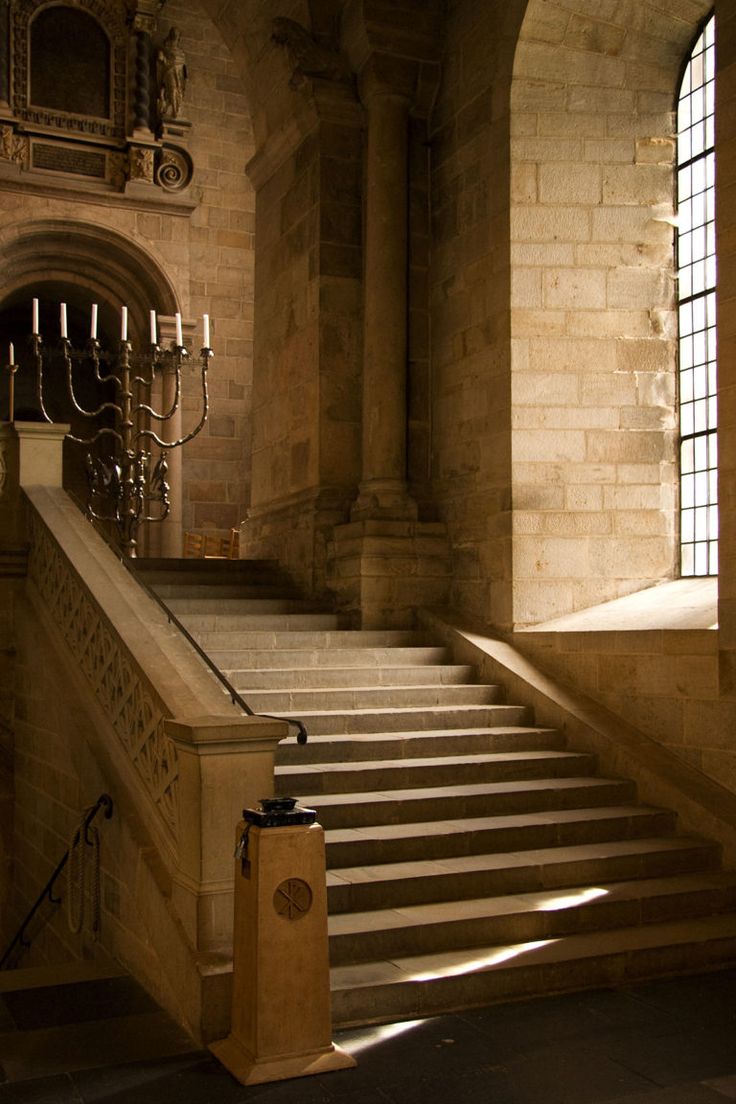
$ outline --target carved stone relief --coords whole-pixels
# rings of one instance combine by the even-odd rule
[[[162,151],[155,177],[156,181],[164,190],[172,192],[180,191],[190,183],[192,176],[192,164],[191,159],[185,151],[174,148],[166,148]]]
[[[28,165],[29,145],[27,138],[17,134],[12,126],[3,124],[0,128],[0,158],[23,165]]]
[[[164,711],[144,676],[82,583],[73,572],[38,515],[32,515],[29,576],[44,601],[49,614],[94,693],[174,840],[178,837],[179,814],[178,801],[178,761],[175,747],[164,732]]]

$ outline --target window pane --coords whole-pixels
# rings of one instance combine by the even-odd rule
[[[715,283],[716,279],[714,114],[715,24],[711,18],[693,48],[681,86],[678,105],[677,183],[678,187],[677,248],[679,313],[680,491],[681,571],[683,575],[704,575],[717,569],[717,441],[715,432],[717,412],[716,325]]]

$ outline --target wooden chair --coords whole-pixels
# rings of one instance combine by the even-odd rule
[[[232,529],[228,537],[222,537],[206,533],[185,532],[183,542],[183,558],[220,558],[237,559],[239,548],[239,529]]]

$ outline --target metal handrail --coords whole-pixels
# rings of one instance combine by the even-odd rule
[[[123,566],[151,598],[156,602],[166,615],[169,622],[175,625],[194,649],[200,658],[225,688],[233,704],[241,708],[246,715],[282,721],[297,729],[297,742],[301,745],[307,744],[308,738],[308,731],[304,723],[297,719],[255,712],[247,703],[184,625],[163,600],[140,576],[133,565],[133,561],[121,554],[120,550],[102,529],[95,525],[93,519],[88,518],[97,532],[108,545]],[[86,515],[86,507],[82,506],[80,499],[73,491],[67,491],[70,497]]]
[[[120,557],[121,562],[143,588],[149,596],[153,598],[165,613],[170,623],[174,624],[192,646],[209,669],[218,679],[227,691],[233,703],[241,708],[247,715],[285,722],[298,729],[297,742],[302,745],[307,743],[308,737],[307,728],[301,720],[297,719],[255,712],[232,685],[224,674],[180,620],[170,609],[163,599],[137,574],[134,567],[125,558]]]
[[[99,809],[104,808],[105,819],[110,819],[113,812],[113,802],[109,794],[103,793],[89,810],[83,821],[78,827],[70,844],[14,936],[0,960],[0,970],[4,969],[16,948],[20,945],[23,949],[30,947],[30,940],[26,939],[26,930],[46,898],[54,906],[61,903],[62,897],[54,897],[53,892],[56,881],[66,865],[71,851],[78,844],[83,832],[85,844],[91,845],[88,835],[88,830]]]

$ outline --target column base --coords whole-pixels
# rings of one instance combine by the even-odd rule
[[[335,527],[331,551],[329,580],[331,589],[337,595],[338,607],[353,627],[368,629],[409,628],[414,626],[417,608],[446,604],[448,597],[450,577],[449,547],[444,524],[409,520],[369,519]]]
[[[225,1039],[210,1045],[210,1050],[215,1056],[241,1084],[248,1085],[320,1074],[339,1069],[353,1068],[357,1066],[356,1060],[345,1051],[333,1044],[326,1048],[298,1054],[279,1055],[260,1058],[253,1057],[235,1036],[231,1035]],[[293,1014],[298,1015],[299,1011],[296,1007]]]
[[[352,521],[371,520],[416,520],[418,513],[417,504],[409,494],[405,482],[401,480],[386,479],[386,480],[373,479],[364,481],[360,484],[358,497],[351,508],[351,517]]]

